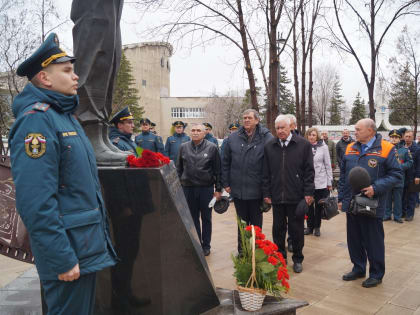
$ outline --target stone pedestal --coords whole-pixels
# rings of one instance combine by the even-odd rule
[[[121,260],[116,266],[98,273],[97,290],[96,314],[139,314],[168,315],[173,314],[194,315],[205,312],[219,305],[212,279],[191,217],[187,203],[174,166],[170,164],[161,168],[151,169],[119,168],[99,168],[99,174],[106,206],[109,216],[111,235],[118,255]]]

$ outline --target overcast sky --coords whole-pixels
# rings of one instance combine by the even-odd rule
[[[208,96],[214,93],[222,95],[230,91],[237,91],[241,92],[248,88],[248,83],[242,62],[237,63],[241,57],[237,48],[216,44],[202,48],[196,48],[191,51],[186,49],[176,50],[171,59],[171,96]],[[338,71],[342,82],[342,92],[348,106],[352,103],[357,93],[360,92],[363,98],[367,101],[367,89],[360,71],[353,57],[349,55],[344,55],[344,59],[340,58],[336,51],[326,46],[315,51],[314,67],[330,64],[334,65]],[[147,38],[143,38],[141,34],[149,23],[161,19],[161,16],[154,14],[145,14],[138,22],[140,14],[125,3],[121,25],[123,45],[151,40]],[[401,20],[389,33],[384,47],[382,60],[386,60],[395,54],[395,40],[403,25],[407,24],[408,20]],[[65,28],[60,30],[61,41],[65,42],[66,48],[71,49],[72,43],[71,32],[72,22],[70,21]],[[56,0],[62,15],[69,17],[71,4],[71,0]],[[281,62],[287,66],[289,78],[292,78],[292,60],[286,55],[281,54]],[[365,57],[369,57],[369,46],[359,42],[358,49],[362,50]],[[382,62],[381,68],[387,72],[387,62]]]

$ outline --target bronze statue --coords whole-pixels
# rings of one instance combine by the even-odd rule
[[[77,60],[75,64],[75,72],[80,76],[78,94],[80,98],[80,103],[76,114],[94,148],[98,166],[108,166],[125,164],[126,154],[111,144],[108,138],[108,128],[107,124],[112,111],[112,94],[121,59],[121,40],[120,21],[124,0],[72,0],[71,18],[74,23],[73,34],[74,53]]]

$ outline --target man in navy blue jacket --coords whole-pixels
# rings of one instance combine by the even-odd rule
[[[385,256],[383,219],[386,203],[387,195],[392,187],[398,184],[404,178],[398,161],[395,147],[390,143],[382,139],[381,135],[376,133],[376,126],[373,120],[367,118],[358,121],[355,127],[355,134],[357,141],[349,144],[346,149],[340,165],[340,178],[338,188],[338,194],[339,209],[347,213],[347,241],[350,258],[353,264],[353,270],[343,276],[343,280],[350,281],[365,277],[367,258],[370,262],[369,278],[362,282],[362,286],[367,288],[376,286],[381,283],[385,272]],[[361,190],[369,198],[375,197],[379,199],[379,205],[376,211],[376,217],[353,214],[350,208],[351,201],[358,192],[353,192],[348,180],[349,172],[356,166],[362,167],[368,171],[371,179],[371,185]]]
[[[415,144],[413,140],[414,140],[413,131],[403,129],[400,131],[404,131],[404,146],[409,149],[414,161],[413,166],[409,168],[406,172],[404,187],[403,196],[403,202],[402,211],[406,221],[412,221],[414,217],[417,196],[418,192],[410,192],[408,188],[410,182],[420,183],[420,151],[418,145]]]
[[[74,58],[68,56],[58,46],[58,40],[55,34],[51,33],[37,51],[17,68],[18,76],[26,76],[30,81],[15,99],[12,105],[13,113],[16,119],[9,136],[11,152],[12,173],[16,189],[16,207],[29,233],[31,245],[49,314],[76,314],[87,315],[93,312],[95,296],[96,271],[115,265],[117,258],[110,239],[106,216],[106,212],[98,176],[95,156],[92,146],[74,115],[79,102],[77,94],[78,77],[73,70]]]
[[[114,115],[114,117],[109,121],[116,127],[111,127],[109,133],[109,137],[112,143],[120,150],[129,152],[137,156],[136,150],[136,146],[135,142],[131,139],[134,127],[133,117],[127,106],[120,111]]]

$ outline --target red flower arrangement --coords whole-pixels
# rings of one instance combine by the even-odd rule
[[[277,245],[266,239],[259,226],[254,226],[255,236],[255,255],[256,269],[255,267],[256,282],[259,289],[265,290],[276,296],[280,296],[281,292],[288,292],[290,288],[289,281],[289,276],[285,259],[278,249]],[[242,242],[242,253],[232,257],[234,264],[235,271],[234,275],[239,286],[248,287],[248,281],[252,272],[252,226],[247,226],[238,219],[238,223]]]
[[[127,158],[128,165],[131,167],[146,168],[160,167],[166,164],[170,164],[170,159],[162,154],[157,152],[156,153],[149,150],[140,148],[138,146],[137,151],[138,157],[137,157],[133,155],[129,155]]]

